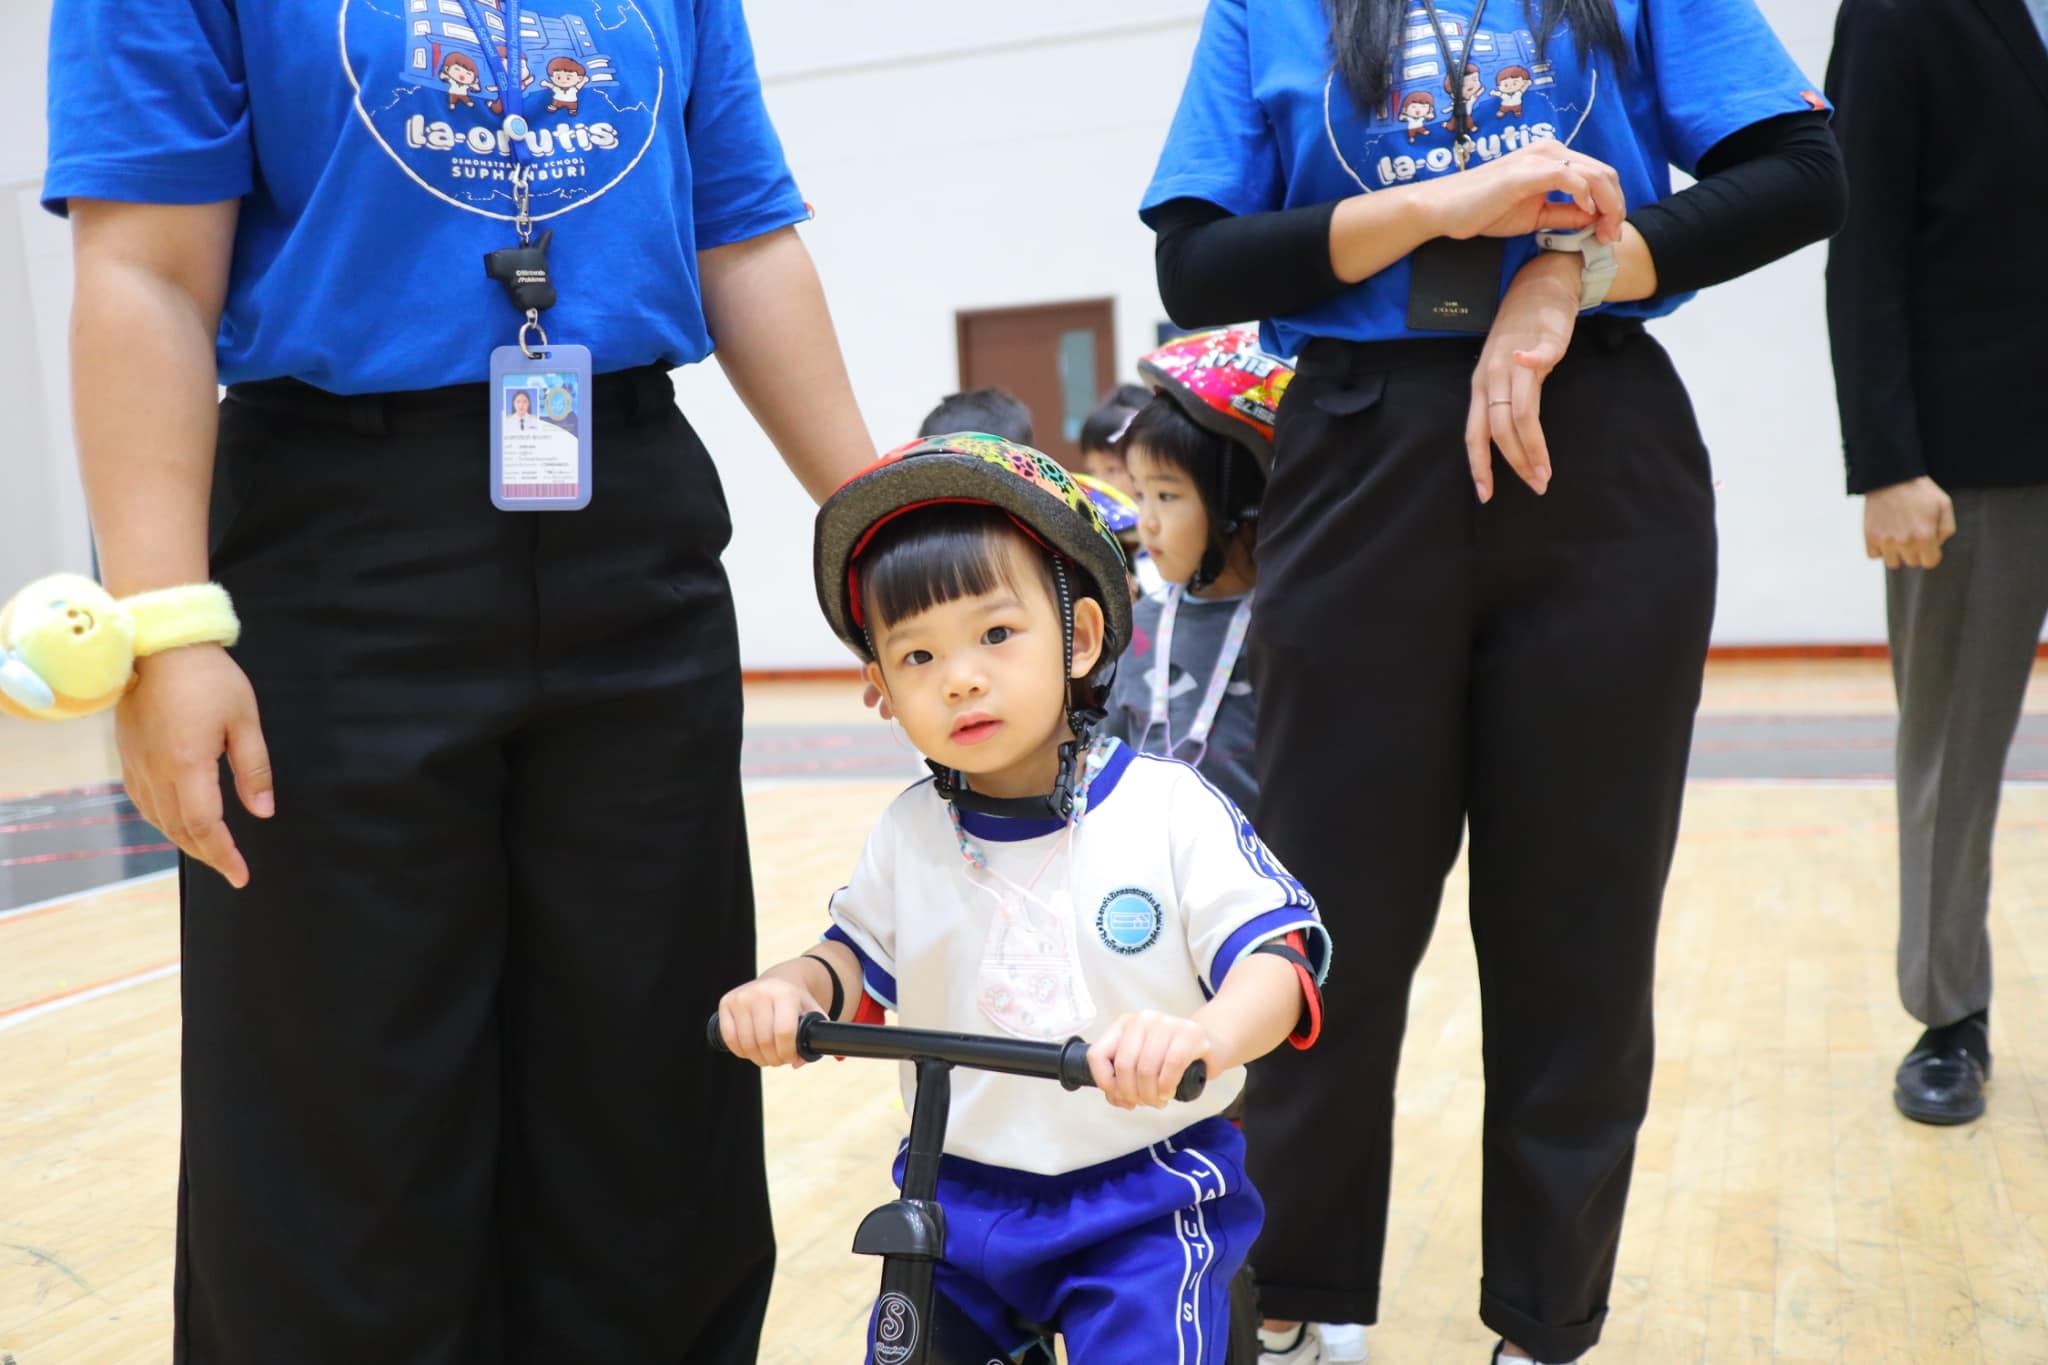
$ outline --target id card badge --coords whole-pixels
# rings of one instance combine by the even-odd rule
[[[1492,238],[1457,239],[1441,238],[1427,241],[1411,254],[1407,325],[1410,329],[1484,334],[1490,329],[1498,305],[1506,241]]]
[[[592,494],[591,357],[586,346],[543,343],[531,357],[520,344],[500,346],[492,351],[489,384],[490,401],[491,501],[503,511],[566,511],[583,509]]]

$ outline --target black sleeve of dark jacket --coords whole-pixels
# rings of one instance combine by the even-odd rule
[[[1825,85],[1837,112],[1835,131],[1848,172],[1852,195],[1846,222],[1831,244],[1826,275],[1827,317],[1850,493],[1863,493],[1926,474],[1911,367],[1910,270],[1914,248],[1914,193],[1923,95],[1911,38],[1894,0],[1846,0],[1840,9]]]
[[[1685,292],[1734,277],[1827,235],[1840,221],[1844,199],[1840,159],[1821,112],[1804,111],[1758,122],[1721,140],[1699,161],[1700,180],[1679,193],[1631,214],[1657,265],[1660,294]],[[1208,201],[1181,198],[1160,206],[1147,216],[1157,233],[1155,261],[1162,302],[1172,321],[1187,328],[1299,313],[1349,288],[1332,270],[1327,237],[1336,202],[1234,217]]]

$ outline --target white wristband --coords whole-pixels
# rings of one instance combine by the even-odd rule
[[[1598,240],[1592,228],[1570,232],[1539,231],[1535,234],[1537,246],[1543,251],[1576,253],[1581,255],[1583,263],[1579,309],[1583,312],[1604,302],[1618,271],[1619,262],[1613,247]]]

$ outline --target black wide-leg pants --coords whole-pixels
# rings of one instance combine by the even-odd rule
[[[1709,463],[1686,395],[1662,348],[1637,325],[1588,319],[1541,394],[1555,477],[1539,499],[1500,462],[1491,504],[1476,502],[1462,438],[1478,342],[1312,343],[1280,411],[1274,475],[1260,519],[1258,607],[1250,640],[1260,702],[1258,830],[1319,901],[1336,947],[1322,1040],[1308,1053],[1282,1049],[1254,1066],[1246,1118],[1251,1172],[1268,1205],[1266,1229],[1253,1254],[1265,1314],[1281,1319],[1376,1321],[1391,1169],[1395,1081],[1412,977],[1432,932],[1445,878],[1470,828],[1470,916],[1481,980],[1485,1078],[1482,1319],[1544,1360],[1570,1361],[1599,1339],[1639,1129],[1651,1082],[1653,961],[1660,902],[1672,854],[1714,600],[1716,541]]]
[[[739,780],[741,697],[734,610],[719,557],[731,530],[717,474],[658,368],[599,376],[593,387],[595,498],[583,512],[506,514],[489,502],[485,387],[344,398],[285,381],[233,388],[221,411],[212,560],[244,623],[236,658],[253,681],[275,773],[277,816],[261,823],[230,802],[229,822],[253,874],[241,893],[189,861],[182,870],[184,1139],[179,1200],[176,1359],[184,1365],[487,1365],[506,1360],[638,1365],[753,1361],[773,1267],[757,1070],[707,1053],[702,1024],[723,991],[754,972],[752,903]]]

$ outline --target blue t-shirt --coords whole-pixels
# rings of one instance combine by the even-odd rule
[[[484,275],[484,253],[513,244],[510,139],[491,104],[505,102],[477,29],[503,47],[503,0],[59,0],[52,21],[45,205],[61,213],[69,196],[171,205],[242,199],[218,354],[222,382],[289,376],[340,393],[417,389],[487,379],[490,350],[513,340],[522,319],[501,285]],[[701,303],[695,253],[785,227],[808,216],[764,107],[740,0],[530,0],[522,6],[523,77],[515,108],[528,120],[535,232],[554,231],[549,261],[560,301],[541,318],[551,340],[588,345],[597,371],[698,361],[713,349]]]
[[[1311,0],[1210,0],[1184,93],[1142,211],[1192,196],[1238,215],[1315,204],[1455,172],[1446,66],[1424,6],[1412,0],[1394,66],[1394,88],[1384,107],[1361,111],[1333,67],[1326,6]],[[1750,0],[1613,0],[1632,57],[1622,71],[1598,48],[1582,60],[1569,27],[1561,23],[1540,56],[1523,0],[1489,0],[1481,15],[1464,80],[1476,129],[1475,167],[1540,138],[1559,138],[1616,168],[1630,208],[1669,196],[1672,163],[1689,171],[1721,139],[1762,119],[1824,105]],[[1406,327],[1409,264],[1405,259],[1309,310],[1266,321],[1261,344],[1276,355],[1296,355],[1313,336],[1369,340],[1445,335]],[[1436,9],[1453,57],[1464,52],[1472,0],[1438,0]],[[1641,317],[1667,314],[1689,295],[1611,305],[1602,311]],[[1533,238],[1508,240],[1501,286],[1535,253]]]

